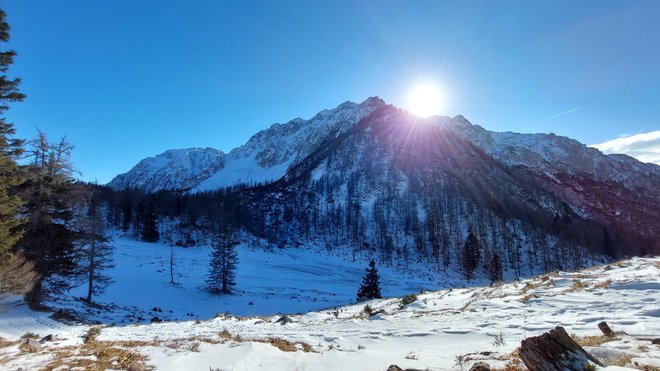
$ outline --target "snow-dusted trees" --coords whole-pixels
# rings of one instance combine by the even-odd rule
[[[87,282],[87,294],[86,301],[90,304],[93,300],[93,295],[102,293],[107,285],[113,280],[103,272],[112,267],[112,248],[108,243],[105,233],[104,221],[101,212],[93,201],[89,207],[86,214],[80,217],[78,221],[80,236],[76,243],[78,252],[78,262],[81,272]]]
[[[236,284],[236,269],[238,262],[238,255],[235,248],[238,244],[238,240],[236,239],[233,231],[223,225],[214,228],[213,235],[213,250],[211,254],[211,258],[208,276],[206,282],[211,293],[218,294],[231,294]]]
[[[500,282],[503,280],[503,276],[501,260],[499,253],[493,253],[492,257],[489,263],[488,270],[489,276],[491,283]]]
[[[357,300],[360,301],[372,299],[382,298],[381,290],[380,285],[380,279],[376,265],[375,261],[371,260],[362,281],[362,283],[358,290],[357,295]]]
[[[478,265],[480,257],[480,244],[473,232],[469,232],[461,253],[461,260],[463,271],[465,278],[469,280],[474,277],[474,273]]]

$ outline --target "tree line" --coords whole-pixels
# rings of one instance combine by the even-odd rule
[[[21,102],[26,96],[19,91],[20,79],[7,75],[16,54],[14,50],[2,50],[0,54],[0,296],[11,294],[27,294],[28,302],[34,307],[40,306],[48,295],[55,295],[83,281],[88,283],[87,301],[91,303],[94,294],[100,292],[109,280],[102,272],[111,265],[109,247],[106,242],[105,227],[100,210],[93,197],[94,187],[74,180],[75,173],[70,161],[73,145],[65,138],[51,142],[44,133],[38,130],[36,138],[26,141],[15,137],[14,125],[3,116],[11,103]],[[0,10],[0,41],[3,45],[9,41],[9,28],[4,11]]]

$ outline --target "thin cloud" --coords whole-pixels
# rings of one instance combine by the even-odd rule
[[[660,130],[644,133],[621,137],[603,143],[591,145],[590,146],[598,149],[606,154],[615,153],[625,154],[647,163],[653,163],[660,166]]]
[[[566,111],[562,112],[551,116],[541,120],[540,122],[543,122],[554,119],[567,114],[577,111],[582,109],[582,107],[577,107]]]

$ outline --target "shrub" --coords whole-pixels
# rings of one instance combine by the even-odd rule
[[[414,302],[418,300],[418,297],[414,294],[409,294],[411,295],[407,295],[401,298],[401,302],[402,306],[405,306]]]

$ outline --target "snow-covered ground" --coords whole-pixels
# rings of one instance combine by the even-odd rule
[[[10,370],[60,366],[64,368],[96,362],[109,369],[127,367],[129,363],[141,363],[160,370],[384,370],[392,363],[405,367],[435,370],[466,369],[477,359],[486,359],[491,366],[502,367],[516,359],[511,354],[525,337],[537,335],[559,325],[576,336],[599,336],[597,324],[604,319],[616,331],[627,332],[614,341],[586,349],[607,363],[633,367],[660,367],[660,346],[651,343],[651,339],[660,337],[660,258],[638,258],[574,273],[559,272],[524,281],[488,287],[445,290],[420,294],[411,304],[403,305],[400,299],[392,298],[289,316],[292,322],[284,324],[278,323],[279,315],[244,317],[221,315],[206,321],[187,321],[125,326],[103,326],[96,340],[83,345],[82,337],[91,326],[70,326],[50,320],[47,313],[30,312],[18,298],[5,300],[0,318],[0,336],[8,340],[0,343],[0,368]],[[32,353],[19,351],[19,337],[27,332],[43,335],[54,334],[55,341],[45,342],[42,349]],[[376,314],[369,316],[364,311],[366,303]],[[108,298],[115,296],[109,289]],[[274,286],[283,283],[276,279]]]
[[[78,298],[86,296],[86,282],[48,304],[57,309],[69,309],[82,314],[85,319],[94,322],[124,324],[141,322],[145,323],[156,317],[162,320],[208,319],[219,313],[228,312],[235,315],[271,315],[281,313],[300,313],[353,303],[368,262],[368,257],[337,256],[337,250],[330,254],[325,249],[312,246],[280,249],[256,239],[238,245],[239,260],[236,281],[236,295],[214,296],[206,291],[205,282],[208,271],[211,248],[207,246],[186,248],[173,247],[175,286],[170,283],[170,246],[163,243],[147,243],[116,235],[111,242],[114,247],[114,268],[105,273],[115,280],[104,292],[93,299],[103,307],[97,308],[84,306]],[[421,273],[405,275],[394,269],[379,267],[382,283],[383,293],[386,297],[403,295],[439,288],[438,274],[425,274]],[[443,281],[443,285],[453,284]],[[460,282],[459,276],[454,280]]]

